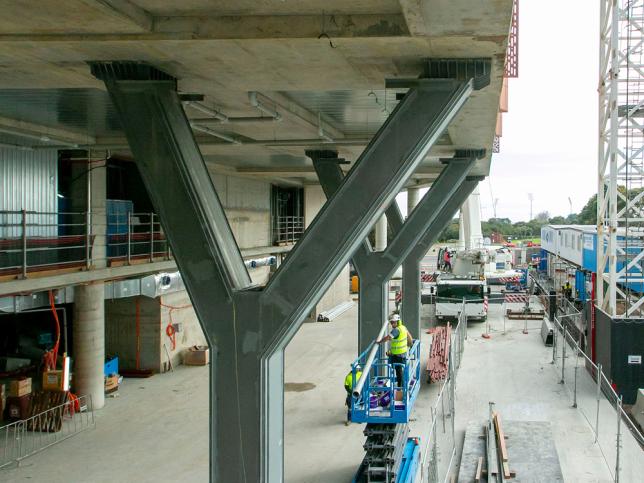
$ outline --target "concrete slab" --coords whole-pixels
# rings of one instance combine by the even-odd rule
[[[126,380],[117,399],[107,399],[106,407],[97,413],[97,429],[79,435],[24,461],[20,468],[0,470],[0,480],[4,482],[45,481],[49,483],[134,481],[141,482],[206,482],[208,473],[208,373],[205,367],[180,367],[174,372],[142,380]],[[607,482],[612,480],[586,420],[571,407],[565,389],[559,384],[556,371],[549,363],[552,351],[542,345],[538,321],[529,321],[529,335],[522,335],[523,321],[508,321],[504,336],[500,306],[490,306],[491,340],[482,339],[483,324],[471,323],[461,370],[457,379],[456,408],[456,441],[461,445],[468,420],[487,418],[488,401],[494,401],[503,418],[521,421],[550,421],[565,481],[584,482]],[[348,482],[362,460],[364,436],[360,425],[343,426],[345,416],[343,380],[357,347],[357,307],[330,323],[306,323],[288,348],[286,357],[285,442],[286,483]],[[422,456],[429,429],[430,408],[434,403],[439,387],[435,384],[422,386],[411,424],[411,434],[423,438]],[[427,357],[430,336],[423,335],[423,358]],[[424,306],[424,327],[430,325],[429,313]]]
[[[564,481],[562,475],[558,457],[553,438],[550,423],[545,421],[520,421],[504,420],[503,424],[504,432],[507,437],[506,443],[510,470],[517,475],[511,479],[514,483],[540,481],[555,483]],[[475,473],[479,456],[483,457],[485,462],[485,439],[481,437],[484,433],[485,420],[468,421],[464,442],[461,463],[458,479],[458,483],[470,483]]]

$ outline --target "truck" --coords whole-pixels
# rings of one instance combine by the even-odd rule
[[[436,316],[438,320],[448,320],[457,319],[462,308],[463,301],[465,298],[467,319],[486,321],[488,310],[488,304],[486,303],[487,291],[487,284],[485,278],[475,278],[451,276],[444,274],[438,278],[436,285]]]

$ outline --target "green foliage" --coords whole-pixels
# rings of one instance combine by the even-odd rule
[[[597,195],[592,195],[582,209],[577,218],[576,224],[587,225],[596,225],[597,221]]]

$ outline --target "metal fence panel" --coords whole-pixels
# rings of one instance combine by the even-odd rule
[[[619,482],[639,481],[644,473],[644,438],[623,410],[620,399],[599,366],[595,365],[582,350],[583,340],[577,339],[574,329],[570,330],[570,325],[561,320],[570,313],[555,319],[554,326],[553,364],[557,379],[565,388],[570,398],[570,404],[582,414],[592,430],[589,440],[597,444],[614,481]]]
[[[69,401],[24,420],[14,422],[0,428],[0,468],[18,463],[24,459],[48,448],[86,430],[95,428],[95,422],[92,404],[91,396],[80,396],[77,401]]]

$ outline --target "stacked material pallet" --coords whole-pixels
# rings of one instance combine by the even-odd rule
[[[444,327],[438,327],[433,330],[433,336],[427,368],[427,372],[428,382],[443,380],[447,378],[449,369],[449,358],[451,335],[451,324]]]

